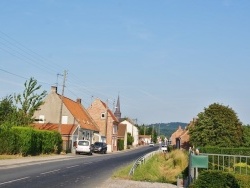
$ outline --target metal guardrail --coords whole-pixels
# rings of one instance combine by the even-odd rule
[[[161,150],[158,150],[151,152],[145,155],[138,158],[133,165],[129,173],[129,175],[133,175],[136,168],[140,165],[145,163],[146,161],[147,160],[157,153],[162,152]]]

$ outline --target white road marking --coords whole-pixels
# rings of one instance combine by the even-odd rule
[[[59,171],[61,169],[57,169],[57,170],[50,171],[42,173],[40,174],[42,175],[55,172]]]
[[[76,165],[68,167],[67,166],[68,169],[73,168],[78,166],[80,165]]]
[[[17,179],[5,182],[1,183],[0,184],[1,185],[2,185],[15,182],[18,181],[25,180],[23,179],[28,179],[30,177],[25,177],[23,178]]]

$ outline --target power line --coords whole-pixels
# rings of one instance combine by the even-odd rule
[[[4,43],[5,46],[11,46],[17,49],[16,51],[21,51],[20,54],[25,54],[29,56],[34,59],[32,61],[38,62],[36,61],[42,61],[42,65],[41,63],[40,66],[45,67],[47,69],[53,70],[55,73],[59,66],[61,65],[56,65],[55,63],[47,62],[48,60],[42,56],[30,49],[26,47],[22,44],[5,33],[1,31],[0,30],[0,34],[1,34],[5,37],[0,36],[1,39],[8,43],[9,44]],[[48,65],[49,66],[44,66],[44,63]],[[54,69],[52,69],[52,66],[54,66]]]
[[[22,78],[26,80],[30,79],[26,77],[23,77],[23,76],[13,73],[12,73],[6,70],[0,68],[0,71],[2,71],[11,75],[13,75],[17,77]],[[51,85],[52,84],[44,82],[38,81],[37,82],[41,84]]]

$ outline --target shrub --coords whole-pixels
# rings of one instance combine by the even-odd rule
[[[118,144],[117,142],[118,146],[118,149],[119,151],[124,150],[124,140],[118,139]]]
[[[239,184],[241,188],[249,188],[250,186],[250,176],[248,175],[243,174],[245,175],[242,174],[235,174],[235,178],[237,179],[238,183]]]
[[[196,188],[228,188],[240,188],[240,186],[238,182],[234,176],[232,174],[220,171],[208,171],[207,170],[200,172],[200,173],[197,180],[195,180],[193,184],[189,187]]]

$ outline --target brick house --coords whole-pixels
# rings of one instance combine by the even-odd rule
[[[191,146],[189,142],[190,139],[189,132],[188,128],[194,126],[194,121],[195,123],[196,119],[195,117],[192,122],[191,120],[190,122],[187,127],[186,126],[183,130],[181,126],[179,126],[179,128],[172,134],[170,138],[171,140],[171,145],[175,146],[176,148],[180,148],[187,149]]]
[[[66,97],[61,97],[57,92],[57,87],[53,86],[52,85],[50,93],[46,97],[43,105],[41,105],[39,109],[34,113],[34,118],[39,122],[34,124],[36,128],[48,130],[56,130],[60,132],[62,136],[63,140],[63,149],[69,151],[74,152],[74,148],[73,146],[74,142],[80,139],[88,139],[92,144],[95,140],[94,135],[99,133],[99,129],[96,123],[92,118],[84,107],[81,103],[81,98],[74,101]]]
[[[108,147],[107,152],[110,152],[117,151],[117,146],[118,126],[119,122],[113,113],[108,107],[106,103],[105,103],[99,99],[95,99],[87,110],[88,112],[96,123],[97,124],[100,131],[99,133],[100,133],[99,141],[106,142]]]
[[[119,140],[123,140],[124,141],[124,145],[122,146],[124,146],[124,150],[128,149],[127,148],[127,125],[125,124],[121,124],[121,122],[118,126],[118,138]]]

